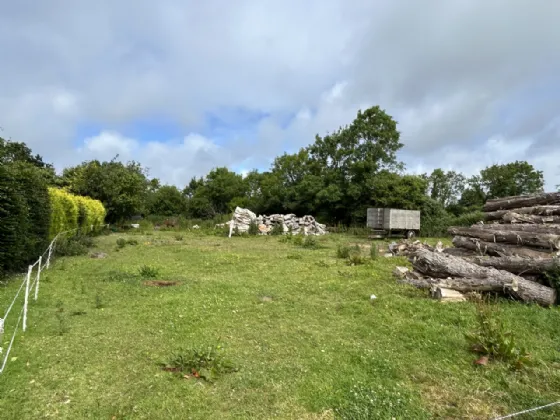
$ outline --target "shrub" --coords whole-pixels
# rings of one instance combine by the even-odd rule
[[[303,241],[302,245],[301,246],[305,248],[311,249],[315,249],[319,248],[319,245],[316,237],[314,236],[307,236]]]
[[[353,251],[355,252],[351,252],[348,258],[348,264],[351,265],[360,265],[365,263],[365,259],[363,255],[361,253],[357,252]]]
[[[57,188],[49,188],[49,193],[52,211],[51,212],[51,216],[50,237],[53,238],[60,232],[78,228],[78,220],[79,212],[77,203],[72,194]]]
[[[138,240],[134,239],[128,239],[127,241],[126,239],[126,244],[130,245],[135,246],[139,244]]]
[[[175,240],[180,241],[182,241],[184,238],[184,236],[180,234],[177,234],[173,237],[175,237]]]
[[[286,237],[291,239],[294,245],[298,246],[302,246],[304,242],[304,235],[300,234],[294,236],[290,235],[287,235]]]
[[[125,247],[127,243],[126,239],[122,238],[118,238],[116,242],[118,248],[121,249]]]
[[[73,256],[84,255],[88,253],[88,248],[92,247],[94,243],[92,238],[81,234],[73,236],[61,236],[56,240],[55,249],[55,255],[60,256]]]
[[[283,235],[284,233],[283,225],[281,223],[277,223],[275,224],[274,224],[270,232],[270,235],[274,235],[278,236],[279,235]]]
[[[248,234],[254,236],[258,235],[259,233],[259,231],[257,223],[253,221],[249,225]]]
[[[337,247],[337,253],[336,251],[337,258],[345,259],[349,258],[350,254],[353,253],[360,253],[360,249],[358,245],[354,245],[352,246],[339,244]]]
[[[370,249],[370,257],[372,260],[376,260],[378,258],[379,254],[379,252],[377,244],[372,243]]]

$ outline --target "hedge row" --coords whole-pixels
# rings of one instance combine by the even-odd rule
[[[105,210],[101,202],[90,198],[73,195],[59,189],[49,187],[43,171],[35,166],[19,162],[12,162],[7,164],[0,164],[0,276],[12,272],[24,270],[27,264],[34,262],[47,248],[50,240],[60,232],[78,228],[80,232],[85,233],[104,224]]]
[[[77,229],[82,233],[88,233],[93,228],[97,228],[102,225],[106,214],[105,209],[100,201],[86,197],[74,195],[63,190],[55,188],[48,188],[52,210],[51,212],[50,233],[51,239],[60,232]]]

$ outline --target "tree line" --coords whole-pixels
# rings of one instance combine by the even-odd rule
[[[65,169],[60,177],[48,170],[50,182],[75,194],[88,196],[101,201],[107,210],[107,222],[118,223],[138,214],[208,219],[232,212],[236,206],[245,207],[259,214],[292,213],[299,215],[311,214],[320,221],[332,225],[365,225],[367,207],[392,207],[404,209],[421,209],[424,224],[435,232],[453,218],[467,218],[480,210],[484,202],[490,198],[539,192],[543,190],[544,182],[543,173],[524,161],[489,166],[476,175],[469,177],[455,171],[435,170],[428,174],[415,175],[406,173],[404,164],[398,160],[397,154],[403,147],[396,121],[377,105],[368,109],[358,111],[354,121],[322,136],[317,135],[311,144],[294,153],[278,156],[267,172],[254,170],[243,176],[224,167],[215,168],[204,176],[190,179],[183,188],[161,184],[160,180],[149,177],[149,171],[138,162],[121,163],[115,159],[104,162],[93,160]]]

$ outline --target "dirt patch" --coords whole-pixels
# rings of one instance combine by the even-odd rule
[[[146,286],[160,287],[164,287],[175,286],[180,284],[180,282],[176,281],[164,281],[152,280],[148,280],[150,281],[145,281],[143,284]]]

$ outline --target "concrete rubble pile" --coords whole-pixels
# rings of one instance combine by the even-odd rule
[[[217,226],[229,226],[233,232],[236,228],[239,233],[249,232],[250,223],[255,223],[261,235],[269,235],[275,226],[279,226],[282,230],[284,234],[288,234],[319,235],[323,235],[327,233],[326,226],[317,222],[313,216],[308,215],[301,217],[291,214],[283,215],[279,214],[267,215],[257,215],[250,210],[237,207],[234,212],[233,219],[225,224]]]

